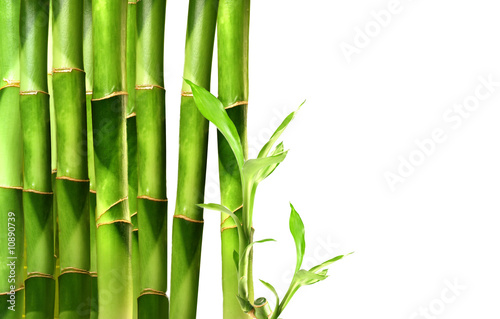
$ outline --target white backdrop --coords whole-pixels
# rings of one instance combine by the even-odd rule
[[[388,319],[445,318],[462,319],[499,317],[500,283],[499,232],[500,156],[500,4],[490,0],[357,0],[261,1],[253,0],[251,17],[249,136],[251,154],[265,142],[282,118],[307,98],[306,103],[284,137],[285,147],[290,149],[288,158],[258,190],[255,211],[256,239],[272,237],[279,242],[260,245],[255,252],[255,277],[273,283],[283,296],[295,262],[295,248],[288,230],[289,200],[304,219],[307,240],[306,267],[338,254],[355,251],[354,255],[333,265],[326,281],[300,289],[281,318]],[[168,131],[168,188],[171,218],[175,203],[179,109],[182,75],[187,1],[169,1],[167,7],[166,72]],[[201,319],[221,318],[220,257],[219,215],[206,212],[198,314]],[[218,202],[215,133],[212,127],[207,184],[207,201]],[[273,297],[263,286],[257,283],[257,296]],[[217,93],[216,75],[214,71],[212,92]]]

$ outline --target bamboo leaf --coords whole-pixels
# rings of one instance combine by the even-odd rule
[[[263,180],[262,176],[268,176],[276,167],[280,163],[286,158],[288,151],[284,151],[277,154],[262,158],[251,159],[246,161],[244,165],[242,170],[244,179],[246,183],[252,183],[250,184],[258,183]]]
[[[263,168],[257,179],[257,183],[259,183],[273,173],[276,168],[278,167],[280,163],[276,163],[276,164],[271,165],[264,169]],[[283,142],[282,142],[271,152],[271,156],[273,156],[283,152],[284,150]]]
[[[291,212],[289,221],[289,225],[290,231],[294,239],[296,247],[297,258],[297,262],[295,270],[295,273],[299,272],[300,268],[302,264],[305,251],[305,232],[304,225],[300,217],[300,216],[291,203],[290,204],[291,208]]]
[[[190,85],[193,93],[194,100],[201,114],[216,126],[226,139],[230,146],[236,158],[239,167],[242,168],[244,163],[244,153],[236,127],[229,117],[222,103],[213,95],[210,92],[203,88],[186,79],[184,80]]]
[[[237,227],[239,232],[241,233],[241,223],[239,218],[228,208],[220,204],[210,203],[208,204],[199,204],[196,206],[203,208],[211,210],[225,213],[231,216],[236,224]]]
[[[310,271],[315,272],[323,268],[328,266],[333,263],[349,255],[353,254],[353,252],[350,253],[346,255],[340,255],[335,257],[320,264],[310,269]]]
[[[273,314],[271,318],[272,319],[276,318],[280,313],[278,312],[279,310],[280,299],[278,294],[276,290],[271,284],[266,282],[262,280],[259,281],[268,288],[274,295],[276,299],[275,308],[273,312]]]
[[[305,102],[305,100],[297,109],[297,110],[289,114],[283,121],[273,134],[270,139],[263,147],[259,153],[258,158],[262,158],[267,156],[272,147],[284,131],[295,116],[295,115],[300,109]]]

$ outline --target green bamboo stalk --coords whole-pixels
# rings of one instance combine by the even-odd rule
[[[89,180],[89,196],[90,228],[90,270],[91,282],[90,319],[98,319],[98,290],[97,267],[96,232],[96,226],[95,222],[96,214],[96,188],[95,175],[94,158],[92,120],[92,110],[91,106],[93,83],[93,57],[92,34],[92,0],[84,0],[83,33],[83,54],[85,75],[86,97],[87,138],[87,153]]]
[[[53,14],[52,36],[53,42],[53,85],[54,105],[56,117],[57,155],[56,197],[59,223],[59,241],[60,263],[59,290],[59,318],[90,318],[90,310],[85,307],[91,295],[90,258],[89,184],[87,158],[87,133],[85,94],[85,76],[83,70],[83,0],[53,0],[52,4]]]
[[[127,196],[128,192],[126,134],[126,107],[127,103],[126,82],[126,45],[127,1],[119,0],[92,0],[93,42],[93,74],[92,115],[95,172],[97,191],[96,211],[97,241],[97,261],[99,296],[99,319],[131,319],[133,314],[133,289],[131,258],[131,241],[132,225],[130,219]]]
[[[201,114],[195,105],[189,85],[183,81],[181,101],[179,138],[179,159],[177,197],[173,225],[172,252],[171,304],[170,317],[192,319],[196,318],[203,225],[203,210],[195,205],[204,202],[204,196],[208,140],[208,122]],[[187,26],[185,50],[184,77],[209,90],[210,82],[215,30],[219,0],[190,0]]]
[[[139,230],[140,282],[141,291],[138,301],[138,317],[147,319],[152,318],[168,318],[168,300],[166,296],[167,282],[167,209],[166,186],[166,151],[165,120],[165,94],[163,74],[163,56],[166,0],[142,0],[137,3],[136,89],[137,159],[138,177],[137,206]]]
[[[137,131],[135,107],[136,101],[135,83],[136,79],[136,47],[137,21],[136,6],[137,2],[129,1],[127,8],[127,49],[126,58],[127,86],[128,98],[126,114],[127,118],[127,142],[128,176],[129,211],[133,225],[132,240],[132,263],[133,287],[133,319],[138,318],[137,300],[141,292],[140,281],[140,263],[138,238],[137,207],[137,190],[138,186],[137,167]]]
[[[247,155],[247,136],[246,125],[248,97],[248,52],[250,0],[221,0],[219,5],[218,22],[218,69],[219,81],[218,85],[219,99],[227,109],[229,116],[236,126],[243,148],[245,159]],[[238,301],[235,297],[238,293],[238,278],[233,256],[234,251],[239,252],[238,233],[233,219],[223,212],[221,216],[222,266],[223,296],[224,319],[249,318],[241,309]],[[221,188],[221,200],[223,205],[234,211],[240,217],[243,202],[240,176],[237,163],[232,151],[222,134],[218,132],[219,173]],[[253,288],[249,286],[250,301],[253,297]],[[249,274],[251,278],[251,268]]]
[[[20,78],[19,59],[19,42],[20,2],[16,0],[0,1],[0,64],[0,199],[0,278],[0,319],[14,319],[22,318],[24,306],[23,266],[24,262],[24,220],[22,202],[23,175],[22,170],[23,156],[21,122],[19,103],[19,82]]]
[[[54,318],[54,308],[55,286],[54,273],[55,269],[53,219],[52,212],[53,199],[51,175],[51,147],[50,124],[50,110],[47,79],[47,57],[49,10],[49,0],[21,0],[20,29],[20,65],[21,71],[20,100],[21,118],[23,133],[24,157],[24,176],[23,203],[25,218],[25,225],[27,248],[27,268],[28,276],[25,282],[26,288],[26,318],[35,319]]]

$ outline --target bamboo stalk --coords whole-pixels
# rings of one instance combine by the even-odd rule
[[[138,301],[138,318],[168,318],[168,300],[166,296],[167,282],[167,214],[166,181],[165,92],[163,74],[163,57],[165,18],[166,0],[141,0],[137,4],[136,90],[137,136],[137,166],[138,170],[137,213],[139,229],[140,279],[141,292]]]
[[[94,159],[93,134],[92,123],[92,104],[91,106],[93,83],[93,57],[92,34],[92,0],[84,0],[83,31],[83,54],[85,75],[86,97],[87,140],[87,153],[89,180],[89,197],[90,229],[90,264],[91,288],[90,313],[90,319],[98,319],[98,289],[97,266],[96,231],[95,217],[96,219],[96,189]]]
[[[128,98],[126,114],[127,118],[127,143],[128,177],[129,212],[133,226],[132,239],[132,264],[133,286],[133,318],[138,318],[137,301],[141,291],[140,282],[140,265],[138,235],[137,210],[137,189],[138,185],[137,168],[137,131],[135,107],[136,101],[135,83],[136,79],[136,40],[137,26],[136,1],[129,1],[127,8],[127,49],[126,58],[127,88]]]
[[[236,126],[244,151],[244,157],[247,158],[247,134],[246,127],[248,92],[248,55],[250,0],[221,0],[219,5],[218,22],[218,50],[219,98],[225,107],[230,107],[227,111],[229,116]],[[241,309],[238,301],[235,297],[238,293],[238,278],[233,256],[234,251],[239,252],[238,234],[234,220],[222,212],[221,216],[222,266],[224,319],[249,318]],[[223,205],[234,211],[240,217],[243,202],[241,184],[241,180],[236,160],[231,149],[222,134],[218,131],[219,170],[221,189],[221,200]],[[253,288],[249,286],[250,301],[253,297]],[[251,268],[249,274],[251,278]]]
[[[49,0],[21,0],[20,34],[21,46],[20,62],[21,72],[20,97],[21,119],[23,131],[24,159],[24,184],[23,201],[27,247],[27,268],[28,276],[25,282],[26,288],[26,317],[31,319],[40,318],[50,318],[54,317],[55,282],[54,277],[55,266],[53,217],[52,212],[53,199],[51,175],[51,146],[50,123],[50,110],[47,79],[47,57],[49,10]]]
[[[94,160],[97,190],[96,212],[97,236],[97,261],[99,296],[99,319],[127,319],[132,318],[133,309],[131,251],[131,236],[132,228],[128,205],[127,188],[126,109],[127,102],[126,83],[126,30],[127,2],[122,0],[93,0],[92,5],[93,39],[93,74],[92,115],[94,154]]]
[[[53,14],[52,36],[53,42],[53,63],[52,78],[55,114],[56,114],[57,156],[56,196],[59,225],[59,242],[60,264],[59,289],[59,318],[90,318],[90,310],[82,311],[82,304],[87,305],[91,295],[90,276],[90,243],[89,188],[87,157],[87,131],[85,97],[85,76],[83,70],[83,0],[53,0],[52,4]]]
[[[0,56],[0,193],[0,216],[2,231],[0,231],[0,277],[0,319],[17,319],[22,317],[24,306],[23,264],[24,238],[24,222],[22,204],[23,175],[22,170],[23,156],[21,122],[19,103],[19,82],[20,78],[19,59],[19,44],[20,2],[15,0],[0,1]],[[15,242],[10,246],[12,250],[7,248],[10,242]],[[15,263],[11,270],[11,262]],[[14,312],[8,308],[13,306]]]
[[[208,139],[208,122],[198,110],[195,104],[188,84],[183,82],[181,101],[179,138],[179,154],[178,181],[176,205],[173,223],[172,255],[171,303],[170,318],[176,318],[195,319],[196,315],[203,227],[203,210],[196,205],[204,201],[204,196]],[[186,36],[184,72],[184,77],[208,89],[210,85],[214,40],[218,6],[218,0],[190,0]]]

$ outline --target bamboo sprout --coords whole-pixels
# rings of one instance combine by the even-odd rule
[[[171,300],[170,318],[176,318],[195,319],[196,315],[203,226],[203,210],[195,205],[203,202],[204,196],[208,139],[208,122],[197,109],[188,84],[183,82],[181,101],[179,140],[179,173],[175,213],[173,222],[172,255]],[[218,0],[190,0],[186,37],[184,72],[184,77],[208,89],[210,88],[210,81]]]
[[[23,201],[27,249],[27,268],[28,276],[25,282],[26,288],[26,318],[50,318],[54,317],[55,282],[54,277],[55,266],[54,251],[54,235],[52,210],[53,200],[51,173],[51,146],[50,123],[50,110],[47,79],[47,57],[49,10],[49,0],[21,0],[20,34],[21,46],[20,62],[21,72],[20,97],[21,120],[23,131],[24,159],[24,180]]]
[[[128,207],[127,186],[126,112],[127,99],[126,86],[126,44],[127,2],[120,0],[92,0],[93,41],[93,77],[92,114],[94,158],[97,197],[96,202],[97,254],[99,319],[132,319],[133,309],[131,250],[131,238],[132,226]]]
[[[167,282],[167,214],[166,179],[165,92],[163,74],[163,58],[166,0],[142,0],[137,3],[136,91],[137,151],[138,186],[137,197],[137,214],[139,229],[140,281],[141,292],[138,301],[138,318],[168,318],[168,300],[166,296]]]
[[[236,126],[243,148],[244,158],[247,158],[247,138],[246,125],[248,97],[248,55],[250,0],[221,0],[219,5],[218,22],[218,50],[219,98],[223,105],[228,108],[227,113]],[[238,234],[234,220],[222,212],[221,220],[223,303],[224,310],[223,315],[225,319],[248,318],[241,310],[239,302],[235,297],[238,293],[238,279],[233,257],[234,251],[239,252]],[[240,216],[243,203],[241,184],[241,179],[236,161],[231,149],[223,136],[218,131],[219,170],[221,189],[221,203]],[[253,288],[249,286],[250,301],[253,297]],[[251,267],[248,274],[251,278]]]
[[[24,260],[24,221],[22,203],[23,174],[22,170],[23,156],[21,123],[19,103],[19,82],[20,78],[19,59],[19,46],[20,2],[16,0],[5,0],[0,2],[0,70],[0,207],[0,224],[2,228],[0,232],[0,277],[0,319],[19,319],[23,316],[24,302],[23,268]]]
[[[137,189],[138,185],[137,174],[137,132],[135,106],[136,55],[136,27],[137,21],[136,6],[137,2],[129,1],[127,8],[127,44],[126,63],[128,100],[126,113],[127,135],[128,183],[129,212],[133,226],[132,239],[132,265],[133,287],[133,319],[137,318],[138,314],[137,305],[137,300],[140,294],[140,265],[138,235],[137,210]]]
[[[85,88],[85,75],[83,69],[83,0],[53,0],[52,4],[53,16],[52,34],[53,44],[53,65],[52,78],[55,114],[56,114],[57,164],[56,188],[57,192],[56,198],[59,224],[59,242],[60,264],[59,289],[59,318],[89,318],[90,312],[82,310],[82,304],[87,304],[91,295],[90,260],[90,233],[89,188],[87,157],[87,134]]]
[[[95,175],[94,158],[93,141],[92,118],[92,108],[91,104],[93,84],[93,67],[92,34],[92,0],[84,0],[83,51],[86,92],[86,108],[87,130],[87,154],[89,178],[89,197],[90,229],[90,266],[91,286],[90,315],[91,319],[98,319],[98,290],[97,267],[96,234],[95,216],[96,204],[96,190]]]

